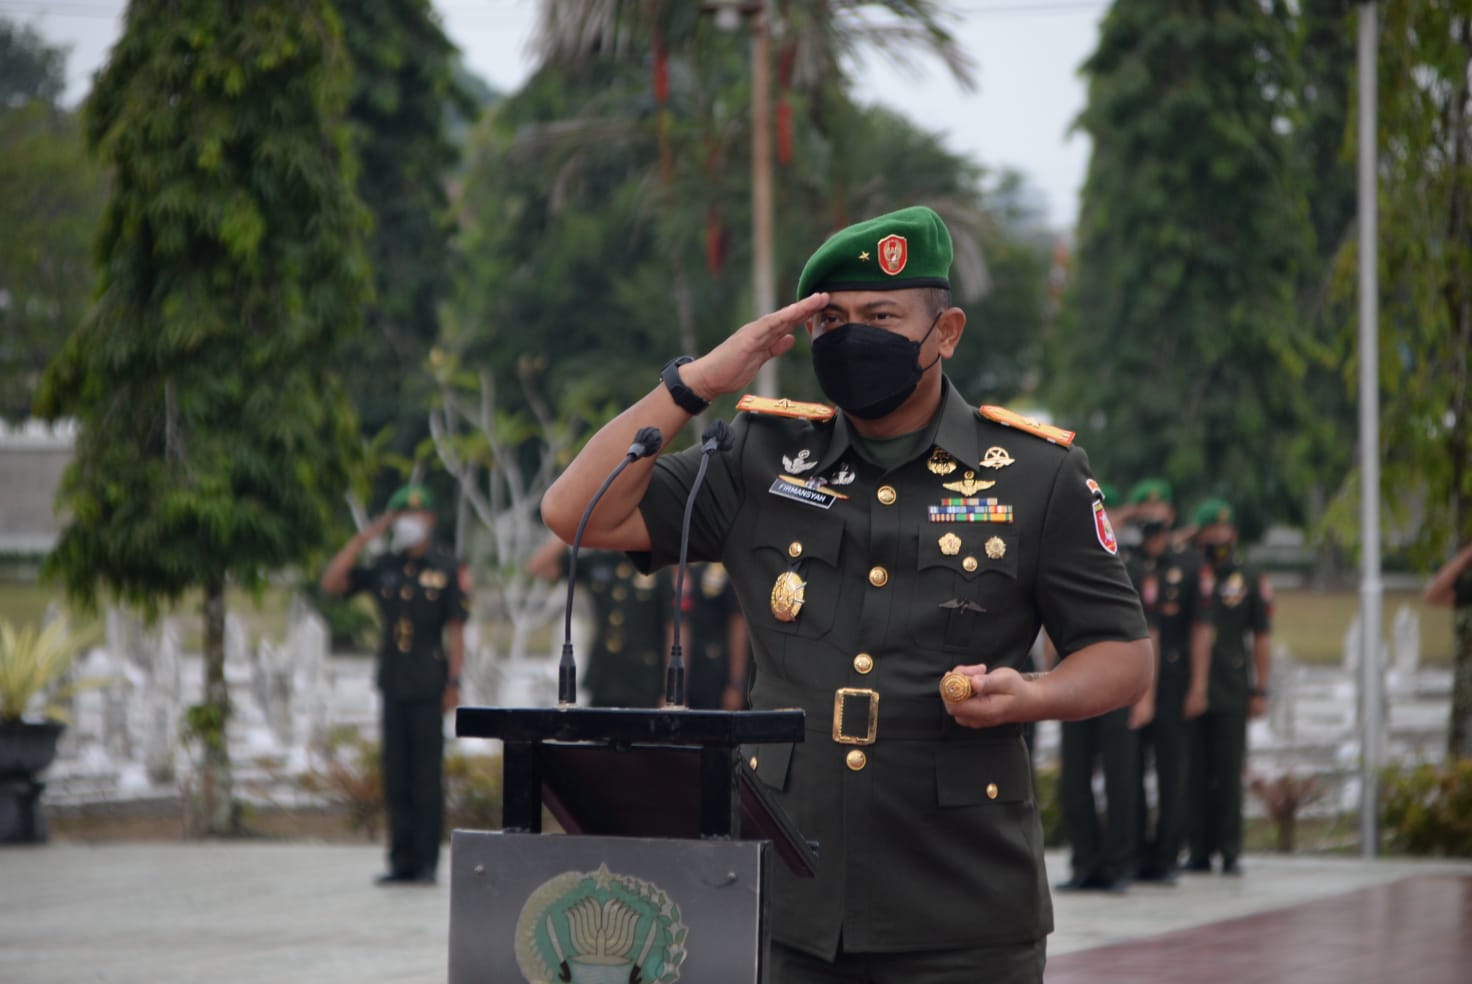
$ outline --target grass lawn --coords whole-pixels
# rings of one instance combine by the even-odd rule
[[[1358,592],[1323,593],[1308,591],[1278,591],[1275,595],[1274,637],[1286,644],[1297,661],[1312,664],[1337,664],[1342,660],[1345,635],[1359,608]],[[1419,592],[1385,592],[1383,600],[1383,623],[1388,645],[1396,613],[1405,605],[1420,617],[1421,659],[1423,664],[1444,667],[1450,665],[1452,648],[1451,613],[1449,609],[1429,607],[1422,603]]]
[[[1286,644],[1299,662],[1314,664],[1335,664],[1341,661],[1345,634],[1359,607],[1357,592],[1278,591],[1275,597],[1274,637]],[[1449,666],[1452,646],[1450,610],[1424,606],[1418,592],[1386,592],[1383,605],[1385,631],[1388,639],[1397,611],[1406,604],[1420,616],[1422,660],[1426,665]],[[230,591],[226,609],[242,620],[252,641],[264,636],[279,639],[284,635],[291,593],[288,588],[272,586],[258,602],[245,592]],[[41,621],[50,603],[64,604],[59,590],[31,583],[0,582],[0,618],[19,624]],[[194,594],[173,608],[170,613],[182,619],[182,645],[197,650],[202,632],[198,597]]]
[[[61,588],[26,582],[0,581],[0,620],[7,620],[16,626],[42,623],[51,604],[69,613],[72,622],[80,629],[102,622],[100,618],[82,617],[67,605]],[[255,640],[264,636],[277,639],[284,637],[291,594],[288,588],[274,586],[267,589],[258,601],[245,591],[232,590],[227,593],[227,612],[243,620],[249,640]],[[203,626],[198,593],[191,593],[163,614],[181,618],[181,644],[187,649],[198,649],[201,644]]]

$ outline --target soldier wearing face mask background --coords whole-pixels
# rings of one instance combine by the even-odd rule
[[[389,831],[389,870],[377,880],[381,884],[432,884],[435,880],[443,823],[443,714],[458,704],[463,658],[463,627],[468,615],[468,586],[465,574],[452,555],[433,547],[432,534],[435,522],[430,492],[421,486],[411,485],[400,489],[390,500],[385,513],[349,540],[327,566],[320,583],[324,591],[344,596],[371,591],[381,617],[382,638],[378,654],[377,681],[382,697],[381,763]],[[391,530],[390,549],[365,566],[357,564],[362,549]]]

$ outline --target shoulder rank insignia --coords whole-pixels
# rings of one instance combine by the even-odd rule
[[[821,404],[795,401],[784,398],[772,398],[748,394],[742,396],[737,405],[737,410],[772,415],[823,421],[831,420],[836,414],[834,408]]]
[[[1075,436],[1075,432],[1044,423],[1003,407],[992,405],[984,405],[979,408],[979,413],[985,418],[997,423],[1032,435],[1066,448],[1070,446]]]

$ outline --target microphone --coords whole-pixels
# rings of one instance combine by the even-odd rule
[[[571,548],[567,581],[567,591],[564,618],[564,640],[558,674],[558,701],[560,706],[576,704],[576,669],[571,638],[571,625],[578,553],[586,526],[597,503],[616,478],[634,461],[656,454],[662,445],[662,433],[657,427],[643,427],[638,430],[630,447],[618,464],[593,494],[579,522]]]
[[[712,453],[729,449],[733,442],[731,426],[724,420],[716,419],[701,436],[701,459],[688,495],[683,517],[678,569],[674,590],[674,607],[673,640],[666,673],[665,704],[669,707],[686,707],[686,675],[681,644],[681,629],[683,616],[684,584],[687,571],[687,558],[693,505],[706,473]]]

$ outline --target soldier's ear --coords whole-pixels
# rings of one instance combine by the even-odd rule
[[[952,357],[964,333],[966,322],[965,312],[960,307],[950,307],[941,314],[936,327],[936,332],[939,338],[939,351],[942,358]]]

